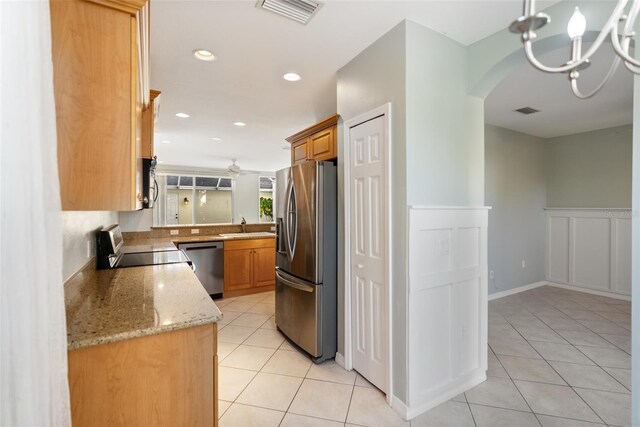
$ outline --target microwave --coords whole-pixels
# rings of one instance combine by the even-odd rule
[[[151,159],[142,159],[143,165],[143,196],[142,207],[145,209],[153,208],[154,204],[158,197],[159,190],[155,175],[157,160],[155,156]]]

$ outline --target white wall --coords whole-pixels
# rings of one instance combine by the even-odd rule
[[[548,186],[547,197],[547,206],[552,207],[618,208],[629,208],[631,204],[632,162],[632,125],[611,128],[547,139]]]
[[[391,166],[391,194],[393,206],[392,217],[390,221],[394,238],[391,244],[393,265],[398,267],[393,269],[393,292],[392,321],[394,357],[393,362],[394,392],[399,399],[406,401],[406,269],[401,267],[406,265],[407,226],[406,219],[406,147],[405,137],[406,121],[405,113],[406,93],[406,50],[405,46],[406,22],[402,22],[368,47],[338,71],[337,90],[337,111],[344,122],[386,103],[391,103],[391,127],[392,149],[390,162]],[[342,263],[344,256],[340,247],[339,252],[340,267],[338,289],[338,353],[344,352],[344,302],[342,296],[344,292],[344,267]],[[344,220],[339,222],[339,242],[344,241]],[[340,177],[345,166],[338,158],[338,172]],[[339,195],[344,196],[343,190],[339,188]],[[343,219],[344,212],[340,210],[339,215]],[[341,145],[345,142],[340,140]]]
[[[240,175],[234,179],[235,183],[234,192],[235,203],[234,207],[233,220],[234,223],[241,223],[243,216],[248,223],[259,223],[259,180],[260,174],[248,173],[244,175]]]
[[[485,203],[493,208],[489,211],[488,255],[488,269],[494,273],[494,278],[489,277],[489,295],[498,292],[545,280],[545,212],[547,192],[546,166],[545,159],[547,146],[544,139],[531,136],[494,126],[485,125]],[[521,267],[524,259],[525,267]]]
[[[407,323],[408,301],[407,274],[407,212],[410,204],[429,205],[480,206],[484,205],[484,121],[482,100],[466,95],[466,48],[442,35],[409,21],[403,21],[338,71],[338,112],[344,121],[387,103],[391,103],[391,155],[392,241],[391,245],[392,257],[392,297],[391,316],[393,360],[392,368],[394,397],[403,402],[418,405],[419,397],[411,398],[408,394],[410,379],[407,372],[407,334],[411,326]],[[343,324],[339,321],[339,331]]]
[[[632,256],[632,308],[632,325],[640,325],[640,279],[640,120],[637,120],[640,116],[640,76],[636,75],[634,79],[634,111],[632,160],[633,164],[632,185]],[[632,330],[632,372],[636,373],[632,377],[632,387],[635,391],[632,395],[632,425],[640,425],[640,400],[637,393],[640,388],[640,375],[636,374],[640,371],[640,328],[636,326]],[[635,50],[636,59],[640,59],[640,49]],[[640,33],[640,22],[638,22],[635,29],[636,33]]]
[[[118,219],[118,213],[107,211],[62,211],[63,237],[63,276],[65,281],[87,263],[90,259],[96,255],[96,232],[105,226],[117,223]]]
[[[123,232],[145,231],[149,231],[153,224],[153,209],[142,209],[144,210],[129,212],[118,212],[118,222]]]
[[[407,20],[406,71],[406,95],[407,127],[406,136],[407,204],[412,205],[451,206],[484,206],[484,111],[483,100],[468,95],[466,82],[467,56],[466,47],[434,31]]]
[[[615,294],[631,295],[631,236],[632,222],[630,210],[605,209],[559,209],[549,208],[546,213],[547,219],[547,280],[558,283]]]

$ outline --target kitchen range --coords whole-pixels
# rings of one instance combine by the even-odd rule
[[[97,240],[97,269],[119,268],[182,263],[186,263],[190,265],[195,269],[192,262],[181,249],[168,249],[156,251],[134,252],[126,253],[121,251],[124,244],[121,230],[119,225],[115,224],[104,228],[98,233]]]

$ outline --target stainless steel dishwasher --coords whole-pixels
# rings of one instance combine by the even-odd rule
[[[201,283],[213,299],[222,298],[224,285],[224,243],[219,241],[213,242],[182,243],[178,244],[178,248],[184,251],[192,262],[195,268],[195,273]]]

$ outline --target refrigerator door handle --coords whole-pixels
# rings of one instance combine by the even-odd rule
[[[291,176],[287,186],[286,195],[284,223],[285,233],[285,247],[289,261],[292,261],[294,257],[297,232],[297,215],[294,219],[294,236],[291,235],[291,214],[298,208],[295,206],[291,206],[296,204],[295,195],[295,191],[292,177]]]
[[[276,275],[280,282],[287,286],[306,292],[310,292],[310,293],[314,292],[314,287],[309,285],[303,284],[292,280],[285,276],[286,275],[279,270],[276,270]]]
[[[293,231],[293,237],[290,249],[291,256],[291,260],[293,260],[297,243],[298,227],[298,216],[297,197],[294,180],[292,178],[291,183],[291,199],[293,203],[293,207],[292,211],[294,224]]]
[[[286,244],[286,238],[285,231],[286,233],[285,218],[277,218],[276,229],[276,249],[277,253],[281,254],[288,255]]]
[[[283,224],[284,248],[288,259],[291,260],[292,256],[290,254],[290,249],[289,226],[289,218],[290,192],[291,182],[289,178],[285,192],[285,200]]]

